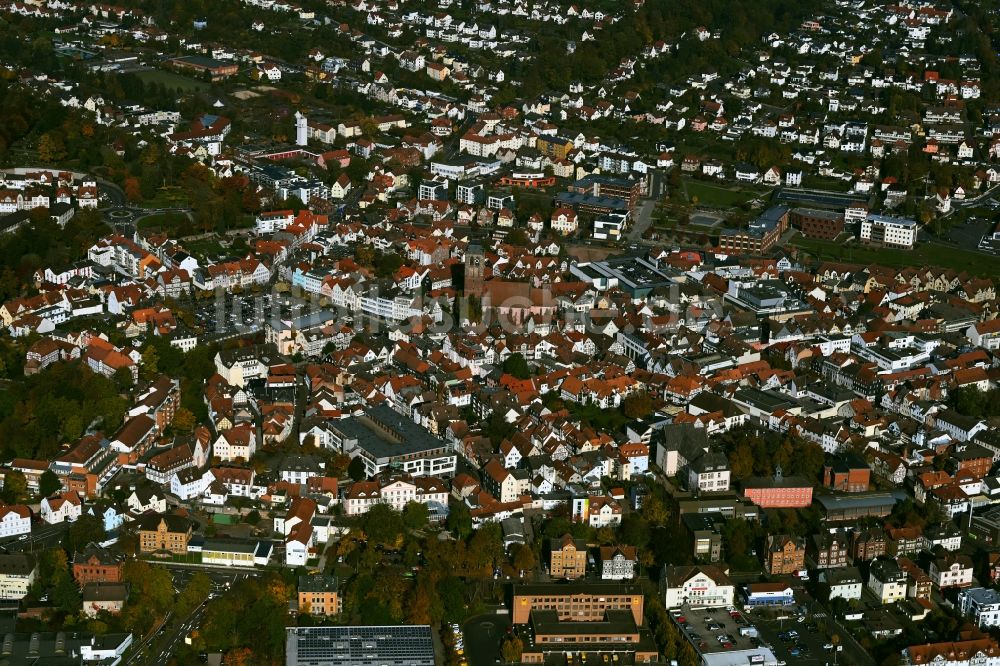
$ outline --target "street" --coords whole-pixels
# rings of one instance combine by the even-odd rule
[[[176,592],[183,590],[193,575],[199,571],[206,574],[212,580],[212,587],[208,597],[186,617],[172,624],[167,619],[146,639],[137,643],[130,657],[124,662],[125,666],[161,665],[167,663],[190,633],[200,627],[204,620],[208,604],[212,599],[228,590],[237,581],[260,575],[258,570],[236,571],[230,568],[168,562],[150,562],[155,566],[162,566],[170,570]]]

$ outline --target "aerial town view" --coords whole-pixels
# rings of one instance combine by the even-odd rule
[[[112,0],[0,0],[0,666],[1000,666],[1000,0]]]

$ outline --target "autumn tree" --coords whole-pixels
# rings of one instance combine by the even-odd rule
[[[750,446],[746,444],[739,444],[729,456],[729,460],[732,477],[737,480],[743,480],[749,477],[753,474],[754,460],[753,452]]]
[[[181,407],[176,411],[172,425],[175,430],[182,433],[190,433],[194,428],[196,424],[196,420],[194,414],[187,408]]]
[[[39,159],[47,163],[54,163],[63,161],[67,155],[65,146],[62,139],[58,134],[51,132],[47,132],[40,137],[38,145],[38,151]]]
[[[521,639],[515,636],[511,636],[505,639],[501,647],[501,654],[502,660],[506,663],[516,663],[520,662],[524,647]]]
[[[631,419],[643,418],[653,412],[654,408],[654,404],[652,399],[646,391],[638,391],[627,396],[624,400],[622,405],[624,414]]]
[[[127,200],[132,203],[138,203],[142,201],[143,197],[139,180],[134,177],[127,177],[123,184],[123,189]]]
[[[536,564],[536,559],[534,553],[530,547],[525,544],[516,544],[512,549],[512,553],[511,562],[515,569],[526,572],[533,570]]]
[[[256,663],[252,650],[246,647],[237,647],[226,652],[223,657],[223,666],[251,666]]]
[[[643,500],[641,511],[642,517],[652,525],[661,526],[668,522],[670,516],[670,512],[664,500],[657,493],[652,493]]]

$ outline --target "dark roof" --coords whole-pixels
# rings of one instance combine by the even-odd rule
[[[336,592],[339,588],[339,580],[336,576],[318,575],[305,575],[299,576],[298,583],[298,592]]]
[[[23,576],[29,575],[35,569],[35,561],[31,556],[20,553],[12,554],[0,554],[0,574]]]
[[[161,520],[164,521],[169,532],[187,532],[192,526],[191,521],[186,518],[172,514],[157,514],[154,513],[145,515],[138,520],[139,529],[143,531],[157,531],[159,527]]]

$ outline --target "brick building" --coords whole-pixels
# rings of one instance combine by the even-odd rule
[[[795,208],[790,213],[790,220],[793,227],[799,229],[804,237],[820,239],[834,239],[844,231],[844,214],[831,211],[807,208]]]
[[[768,573],[776,575],[792,574],[804,568],[806,551],[805,540],[801,538],[784,535],[770,535],[767,540],[766,565]]]
[[[838,456],[824,466],[823,477],[823,485],[828,488],[844,492],[867,492],[870,486],[871,468],[862,458],[853,454],[849,454],[842,456]]]
[[[83,551],[74,554],[72,566],[73,575],[78,584],[82,586],[88,583],[117,583],[121,581],[123,563],[121,556],[110,550],[92,545]]]
[[[753,477],[744,482],[743,493],[746,498],[762,508],[806,508],[812,503],[813,488],[811,483],[802,477],[783,477],[780,467],[773,477]]]

